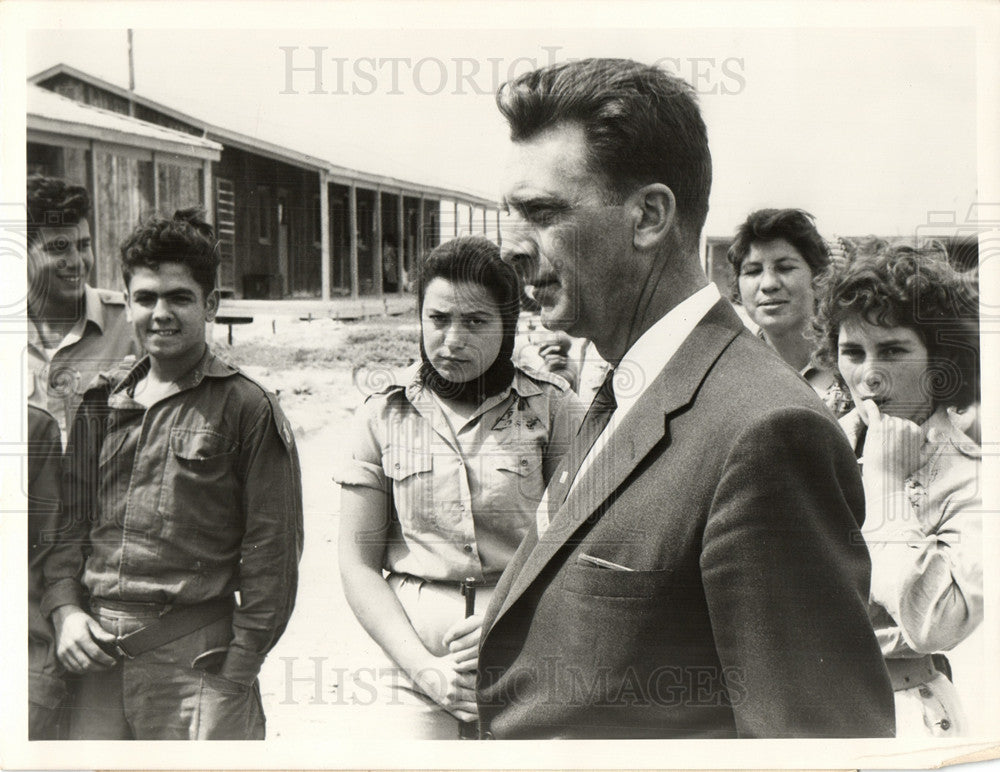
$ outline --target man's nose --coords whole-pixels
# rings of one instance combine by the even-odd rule
[[[168,301],[163,298],[158,298],[152,309],[152,315],[154,319],[158,319],[167,318],[172,316],[172,310]]]
[[[69,269],[77,271],[81,271],[87,266],[85,256],[75,243],[71,243],[63,252],[60,258],[60,268],[64,270]]]

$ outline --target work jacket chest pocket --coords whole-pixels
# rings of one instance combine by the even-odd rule
[[[238,444],[228,437],[210,429],[190,428],[173,428],[169,436],[169,443],[164,464],[159,509],[160,514],[177,529],[210,530],[236,523],[240,517],[241,503],[241,484],[238,478],[237,459]]]
[[[411,523],[424,520],[432,514],[434,501],[433,459],[430,452],[411,449],[401,445],[389,445],[384,450],[382,460],[384,472],[392,489],[395,512],[401,523]]]

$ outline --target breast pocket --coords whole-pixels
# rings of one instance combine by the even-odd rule
[[[498,453],[484,459],[484,473],[488,478],[489,494],[493,511],[511,509],[515,511],[534,510],[541,498],[544,488],[541,457],[539,453]]]
[[[579,565],[574,565],[567,568],[563,588],[566,592],[587,596],[609,598],[662,598],[665,593],[669,592],[673,572],[669,569],[628,571]]]
[[[433,456],[427,451],[417,451],[402,445],[390,445],[385,448],[382,459],[384,473],[391,481],[396,515],[404,526],[410,526],[428,519],[433,512]]]
[[[236,469],[237,443],[226,436],[210,429],[173,428],[170,433],[159,508],[161,515],[177,530],[210,530],[235,524],[240,512],[241,488]]]

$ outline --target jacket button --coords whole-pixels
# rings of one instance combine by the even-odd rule
[[[949,720],[945,718],[941,720],[940,725],[942,730],[947,731],[951,728],[951,724]]]
[[[467,544],[463,546],[464,553],[465,552],[470,554],[473,552],[473,548],[471,544]]]

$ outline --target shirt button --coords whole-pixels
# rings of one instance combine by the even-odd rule
[[[932,696],[931,692],[929,688],[925,686],[919,686],[919,695],[923,698],[929,698]]]
[[[400,463],[396,462],[394,465],[394,467],[396,470],[400,469]]]
[[[471,554],[473,551],[473,547],[471,544],[467,544],[463,546],[463,549],[465,553]]]
[[[940,725],[942,730],[947,731],[951,728],[951,724],[949,720],[945,718],[941,720]]]
[[[520,462],[521,466],[527,466],[528,464],[528,463],[527,459],[522,459]]]

